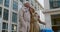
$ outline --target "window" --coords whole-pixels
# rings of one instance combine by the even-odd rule
[[[3,2],[3,0],[0,0],[0,4],[4,3]]]
[[[15,32],[17,31],[13,31],[11,32]]]
[[[1,22],[0,24],[0,31],[1,29]]]
[[[30,0],[25,0],[28,1]]]
[[[6,30],[2,30],[2,32],[9,32]]]
[[[53,7],[58,8],[58,4],[57,1],[53,3]]]
[[[58,0],[52,0],[48,1],[50,2],[50,8],[60,8],[60,3],[59,5],[60,1]]]
[[[33,3],[30,4],[33,6]]]
[[[31,0],[31,4],[33,7],[33,0]]]
[[[18,8],[18,2],[17,1],[13,1],[13,10],[16,10],[17,12]]]
[[[2,32],[5,32],[5,30],[2,30]]]
[[[36,10],[36,5],[35,8]]]
[[[19,0],[22,2],[23,2],[23,0]]]
[[[12,32],[17,32],[17,25],[12,24]]]
[[[0,18],[2,15],[2,8],[0,6]]]
[[[16,13],[12,13],[12,22],[17,23],[17,14]]]
[[[8,20],[8,16],[9,12],[7,9],[4,9],[3,18],[4,20]]]
[[[4,6],[9,7],[9,0],[5,0],[4,5]]]
[[[2,29],[8,29],[8,24],[4,22],[3,23]]]
[[[8,29],[8,23],[3,22],[2,27],[2,32],[9,32],[7,31]]]
[[[40,9],[38,4],[38,11]]]
[[[51,15],[51,18],[52,22],[51,20],[52,24],[52,28],[54,31],[55,32],[60,32],[60,14],[54,14],[56,15]]]
[[[60,14],[56,14],[58,15],[51,15],[52,21],[52,25],[60,25]]]

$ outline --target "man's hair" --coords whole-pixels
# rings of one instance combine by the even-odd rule
[[[29,3],[30,5],[29,1],[25,1],[23,4]]]

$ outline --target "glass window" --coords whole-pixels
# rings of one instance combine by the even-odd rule
[[[9,12],[7,9],[4,9],[3,18],[4,20],[8,20],[8,16]]]
[[[36,5],[35,8],[36,10]]]
[[[31,4],[33,7],[33,0],[31,0]]]
[[[15,32],[17,31],[13,31],[11,32]]]
[[[19,0],[22,2],[23,2],[23,0]]]
[[[18,2],[17,1],[13,1],[13,10],[16,10],[17,12],[18,8]]]
[[[2,30],[2,32],[9,32],[6,30]]]
[[[33,6],[33,3],[30,4]]]
[[[17,25],[12,24],[12,30],[16,31],[17,29]]]
[[[2,32],[5,32],[5,30],[2,30]]]
[[[8,32],[8,23],[3,22],[2,27],[2,32]]]
[[[56,14],[58,15],[51,15],[52,23],[52,25],[60,25],[60,14]]]
[[[28,1],[30,0],[25,0]]]
[[[4,22],[3,21],[2,28],[3,29],[8,29],[8,24]]]
[[[59,5],[60,1],[58,0],[50,0],[50,8],[60,8],[60,3]]]
[[[17,14],[13,12],[12,15],[12,22],[17,23]]]
[[[39,4],[38,6],[38,11],[39,9]]]
[[[4,6],[9,7],[9,0],[5,0],[4,5]]]
[[[15,32],[17,31],[13,31],[11,32]]]
[[[3,0],[0,0],[0,4],[4,3],[3,2]]]
[[[6,23],[3,23],[3,29],[6,29]]]
[[[0,31],[1,29],[1,22],[0,24]]]
[[[0,18],[2,15],[2,8],[0,6]]]
[[[12,32],[17,32],[17,25],[12,24]]]

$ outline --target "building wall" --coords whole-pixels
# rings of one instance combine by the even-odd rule
[[[44,0],[44,11],[43,12],[45,17],[46,27],[50,29],[52,29],[51,20],[51,16],[49,15],[51,14],[45,13],[50,11],[50,7],[49,0]]]
[[[60,8],[59,7],[53,7],[52,9],[51,7],[56,5],[58,6],[58,3],[56,4],[56,2],[54,2],[55,4],[53,4],[52,6],[50,6],[52,3],[50,4],[50,2],[49,2],[50,0],[44,0],[44,10],[43,12],[45,17],[45,20],[47,25],[46,26],[47,28],[52,28],[52,20],[51,20],[51,15],[54,15],[54,14],[60,14]],[[54,1],[58,1],[58,0],[54,0]],[[52,0],[51,1],[52,1]],[[60,5],[59,6],[60,6]]]
[[[51,22],[51,18],[50,14],[46,13],[48,14],[45,14],[45,17],[46,27],[50,29],[52,28]]]
[[[18,29],[19,25],[19,10],[13,10],[13,0],[8,0],[6,1],[8,2],[9,1],[9,3],[7,3],[9,5],[5,6],[5,0],[3,0],[1,5],[1,3],[0,2],[0,6],[2,9],[2,17],[0,17],[0,32],[3,32],[1,31],[5,29],[1,29],[3,28],[3,22],[6,23],[8,23],[8,30],[6,31],[11,32],[12,30],[12,24],[17,25],[17,32],[18,32],[19,27]],[[8,16],[8,20],[4,20],[3,18],[4,12],[5,10],[3,9],[7,9],[9,11]],[[13,13],[12,15],[13,12],[17,14],[17,24],[13,22],[12,21],[12,17]],[[16,2],[19,3],[19,0]],[[6,14],[5,16],[7,17]],[[1,1],[2,0],[0,0],[0,1]],[[10,7],[7,7],[8,6]],[[5,26],[4,25],[4,27],[5,27]],[[15,28],[16,28],[16,27],[15,26]]]
[[[44,0],[44,9],[46,10],[50,9],[49,0]]]

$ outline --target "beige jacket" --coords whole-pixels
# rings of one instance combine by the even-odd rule
[[[20,11],[20,31],[25,32],[27,31],[27,26],[29,27],[28,29],[30,29],[30,27],[29,27],[30,26],[30,12],[29,12],[29,8],[23,7],[22,10]],[[27,24],[29,24],[27,25]],[[28,25],[29,25],[29,26]]]

